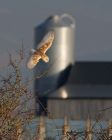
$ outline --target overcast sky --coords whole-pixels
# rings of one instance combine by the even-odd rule
[[[95,60],[100,61],[108,61],[106,60],[112,61],[112,1],[110,0],[17,0],[0,0],[0,65],[4,64],[7,60],[8,59],[7,54],[7,49],[10,52],[20,47],[21,41],[23,39],[25,47],[29,49],[33,47],[34,41],[33,43],[34,27],[36,26],[45,20],[48,16],[57,14],[68,13],[74,16],[76,20],[76,59],[86,61],[84,60],[93,61]]]

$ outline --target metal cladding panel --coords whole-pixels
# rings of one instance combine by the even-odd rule
[[[62,118],[65,116],[67,116],[72,119],[86,119],[88,115],[89,114],[92,119],[95,119],[96,115],[100,115],[98,114],[101,110],[105,110],[101,113],[103,113],[103,118],[101,119],[110,119],[110,118],[112,115],[112,85],[67,85],[63,86],[54,92],[49,93],[42,95],[41,93],[39,96],[42,102],[43,99],[46,100],[46,107],[50,113],[55,118]],[[107,111],[106,109],[107,107]]]
[[[77,99],[79,100],[73,99],[59,100],[55,99],[53,100],[49,99],[48,101],[48,105],[47,107],[50,114],[55,118],[64,118],[64,116],[66,116],[71,119],[80,120],[84,120],[84,119],[86,120],[88,116],[89,115],[91,119],[95,120],[97,120],[95,119],[99,117],[100,114],[100,120],[107,120],[111,119],[112,113],[112,109],[108,109],[108,107],[111,107],[112,106],[112,102],[111,98],[110,100],[92,99],[94,100],[90,99],[91,100],[83,99]],[[107,111],[106,109],[107,108]],[[106,110],[103,110],[104,109]]]

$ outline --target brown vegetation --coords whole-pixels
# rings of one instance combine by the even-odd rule
[[[8,66],[7,67],[7,72],[9,73],[4,76],[1,76],[0,83],[0,139],[3,140],[16,140],[20,137],[18,136],[25,132],[25,130],[24,125],[29,122],[33,118],[35,113],[34,110],[34,109],[28,107],[28,102],[30,102],[33,97],[32,93],[28,90],[28,85],[24,84],[22,75],[20,67],[20,65],[23,59],[23,52],[21,49],[19,53],[19,57],[18,61],[12,59],[11,55],[8,57],[10,57],[10,61]]]

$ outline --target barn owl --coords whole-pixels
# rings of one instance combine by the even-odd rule
[[[32,69],[36,66],[40,59],[42,59],[45,63],[49,62],[49,58],[46,54],[47,50],[52,46],[54,38],[54,33],[55,32],[51,31],[47,33],[44,37],[40,43],[37,47],[36,50],[32,50],[33,52],[33,53],[29,59],[27,63],[27,68]]]

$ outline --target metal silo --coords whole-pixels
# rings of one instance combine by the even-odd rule
[[[42,74],[42,76],[45,72],[45,75],[35,81],[35,91],[38,93],[45,95],[46,91],[48,94],[48,90],[50,92],[58,88],[64,84],[65,84],[71,71],[72,65],[74,65],[75,59],[75,22],[74,18],[71,15],[65,14],[61,15],[57,15],[51,16],[48,18],[41,24],[35,28],[35,47],[38,45],[44,36],[48,31],[53,30],[55,34],[55,39],[53,43],[53,46],[48,50],[47,55],[49,56],[50,60],[50,62],[48,63],[40,62],[35,69],[35,77],[40,74]]]

